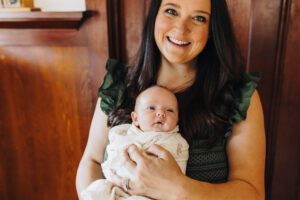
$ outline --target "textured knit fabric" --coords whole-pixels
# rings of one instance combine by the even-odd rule
[[[228,164],[226,150],[226,141],[231,132],[231,128],[224,134],[224,138],[220,138],[218,142],[213,147],[209,147],[207,140],[197,139],[193,139],[189,144],[189,158],[186,171],[186,175],[192,178],[206,182],[217,183],[226,182],[228,175]],[[125,82],[125,78],[127,70],[127,67],[121,63],[115,60],[109,59],[106,66],[107,72],[98,94],[101,99],[101,109],[107,114],[113,111],[116,107],[120,105],[124,99],[124,93],[126,89]],[[251,97],[256,88],[260,78],[259,74],[251,74],[247,73],[245,76],[246,81],[244,85],[241,89],[241,97],[235,100],[235,105],[234,114],[229,121],[232,125],[245,119],[250,102]]]

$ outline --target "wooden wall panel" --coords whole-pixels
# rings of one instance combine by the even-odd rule
[[[124,44],[126,55],[125,62],[127,63],[131,63],[133,58],[135,57],[139,47],[145,19],[146,5],[144,1],[139,1],[142,2],[138,4],[136,0],[123,0],[122,2],[122,6],[123,16],[127,16],[126,17],[122,17],[122,23],[124,27]]]
[[[103,0],[86,0],[86,6],[87,10],[91,12],[91,16],[83,25],[80,30],[80,34],[83,34],[86,39],[89,52],[89,60],[90,64],[89,68],[89,72],[91,79],[90,83],[92,90],[93,95],[92,98],[92,108],[94,111],[94,107],[96,104],[97,98],[97,92],[100,85],[102,81],[103,77],[106,72],[105,65],[107,60],[109,56],[109,42],[108,25],[107,6],[108,8],[107,1]],[[85,138],[87,138],[87,133],[83,133]],[[93,112],[91,112],[92,117]],[[85,142],[84,145],[85,148]]]
[[[82,31],[78,32],[77,30],[52,30],[54,29],[48,30],[33,30],[27,29],[23,30],[17,29],[1,29],[0,34],[0,46],[17,46],[22,45],[31,46],[36,45],[41,46],[82,46],[86,45],[87,38],[81,34]]]
[[[247,61],[249,50],[248,46],[249,40],[249,35],[251,11],[251,1],[237,0],[227,0],[228,6],[232,20],[234,30],[235,30],[236,37],[241,49],[243,58]]]
[[[23,199],[59,199],[78,199],[75,187],[75,178],[77,167],[86,144],[90,124],[97,98],[97,91],[105,72],[105,64],[108,57],[107,2],[102,0],[87,0],[86,4],[91,16],[85,22],[79,30],[71,29],[25,29],[0,29],[0,36],[0,199],[6,200]]]
[[[145,17],[146,5],[144,1],[128,0],[119,1],[117,0],[109,1],[108,6],[109,40],[109,57],[117,59],[125,63],[131,63],[135,56],[137,52],[140,43],[142,31],[144,23]]]
[[[288,8],[287,19],[288,26],[287,27],[287,35],[285,49],[286,49],[285,53],[282,57],[284,67],[282,73],[282,84],[280,88],[281,92],[277,124],[274,128],[277,130],[277,135],[275,145],[274,171],[273,172],[272,190],[271,199],[277,200],[284,199],[300,199],[300,159],[299,155],[300,139],[299,133],[300,131],[299,115],[300,109],[300,98],[299,94],[300,88],[300,59],[299,55],[300,49],[300,41],[299,37],[300,33],[300,1],[289,1],[291,8]]]
[[[272,108],[272,103],[274,82],[278,77],[275,76],[276,67],[276,59],[278,48],[277,44],[278,39],[281,2],[279,1],[266,0],[262,1],[256,0],[252,2],[251,26],[250,33],[251,37],[249,45],[250,52],[248,57],[249,69],[252,71],[258,71],[262,72],[263,78],[259,87],[265,113],[266,124],[267,130],[268,130],[270,116]],[[272,133],[267,132],[268,135]]]
[[[3,145],[5,153],[1,159],[1,165],[4,164],[8,199],[34,199],[38,196],[42,199],[76,199],[74,187],[77,163],[82,153],[80,146],[82,141],[80,135],[88,132],[91,111],[85,108],[85,104],[91,101],[92,94],[87,84],[88,78],[88,53],[87,48],[35,47],[8,47],[0,51],[1,57],[0,65],[1,95],[0,99],[1,105],[5,105],[6,111],[0,114],[6,116],[0,121],[7,127],[0,133],[6,135]]]
[[[266,196],[268,200],[270,198],[272,178],[273,176],[273,167],[274,151],[275,147],[273,142],[276,135],[276,130],[273,129],[276,120],[277,112],[277,101],[280,97],[275,89],[278,87],[280,75],[278,72],[282,66],[278,65],[277,58],[281,51],[279,43],[281,35],[279,30],[280,26],[282,2],[280,1],[265,0],[263,1],[256,0],[251,2],[251,13],[249,35],[249,41],[248,66],[250,71],[260,71],[262,74],[262,78],[259,85],[259,93],[261,98],[264,111],[267,143],[266,173]]]

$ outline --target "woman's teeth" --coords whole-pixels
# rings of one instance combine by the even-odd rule
[[[168,40],[173,43],[177,45],[184,46],[186,46],[190,44],[190,42],[181,41],[171,37],[168,37]]]

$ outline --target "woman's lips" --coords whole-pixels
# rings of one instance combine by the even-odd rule
[[[182,41],[169,36],[167,38],[170,43],[171,41],[171,43],[176,45],[179,46],[187,46],[191,43],[190,42]]]

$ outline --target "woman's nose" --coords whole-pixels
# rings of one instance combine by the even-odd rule
[[[188,32],[189,31],[189,27],[188,22],[186,19],[179,19],[176,23],[176,29],[177,33],[184,34]]]

